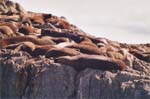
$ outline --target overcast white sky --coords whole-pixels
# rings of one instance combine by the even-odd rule
[[[72,23],[76,25],[81,29],[86,32],[96,36],[99,37],[105,37],[116,41],[130,43],[150,43],[150,0],[12,0],[18,2],[23,6],[25,10],[28,10],[36,12],[40,12],[51,13],[58,16],[64,16]]]

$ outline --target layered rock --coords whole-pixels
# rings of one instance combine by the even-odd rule
[[[127,99],[150,99],[150,44],[125,44],[114,41],[109,40],[105,38],[98,38],[84,32],[78,28],[74,25],[70,23],[63,17],[58,17],[54,15],[50,14],[29,12],[24,10],[18,3],[15,3],[8,0],[0,1],[0,69],[0,97],[3,99],[13,99],[11,98],[20,99],[60,99]]]

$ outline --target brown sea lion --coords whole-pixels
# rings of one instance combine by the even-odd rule
[[[35,17],[31,18],[31,22],[34,24],[38,24],[42,25],[46,23],[45,22],[42,16],[33,16]]]
[[[81,42],[78,44],[83,45],[89,45],[89,46],[97,48],[96,44],[93,43],[89,38],[85,37],[81,37]]]
[[[76,45],[78,43],[72,42],[64,42],[54,45],[56,48],[66,48],[70,46]]]
[[[101,47],[99,48],[100,52],[108,53],[107,52],[107,51],[106,47]]]
[[[121,53],[116,51],[117,52],[106,52],[107,56],[111,58],[123,60],[124,58],[124,57]]]
[[[68,48],[74,48],[78,50],[80,50],[81,53],[90,54],[103,55],[103,53],[101,53],[101,52],[98,48],[92,47],[94,46],[84,45],[78,44],[74,42],[63,42],[65,43],[60,43],[56,45],[53,45],[57,48],[65,48],[63,47]]]
[[[50,40],[37,38],[38,37],[28,36],[20,36],[16,37],[13,37],[0,40],[0,46],[2,47],[6,47],[7,45],[14,44],[22,42],[29,41],[37,45],[50,45],[54,44],[54,42]]]
[[[123,61],[124,61],[126,65],[130,68],[133,68],[133,62],[135,59],[135,57],[131,54],[130,54],[128,49],[122,48],[119,50],[119,54],[120,52],[124,57]]]
[[[107,53],[109,51],[114,52],[112,51],[117,51],[119,50],[112,46],[107,45],[109,46],[105,46],[106,50],[107,48]]]
[[[105,38],[97,38],[93,37],[95,38],[90,38],[92,41],[93,42],[96,44],[101,43],[105,45],[108,45],[108,40]]]
[[[50,51],[50,49],[55,47],[52,45],[37,45],[31,42],[27,41],[28,42],[23,42],[15,44],[10,45],[5,48],[8,49],[12,49],[16,51],[20,51],[20,50],[28,52],[29,54],[36,57],[37,56],[46,54],[49,49]]]
[[[12,29],[13,33],[16,33],[18,31],[18,27],[16,23],[17,22],[2,22],[1,24],[0,22],[0,26],[7,26]]]
[[[25,35],[29,35],[29,33],[34,33],[33,27],[29,26],[22,26],[24,27],[20,27],[18,31],[19,32],[24,34]]]
[[[146,62],[150,62],[150,54],[148,53],[146,53],[146,54],[135,51],[131,51],[129,52],[137,58]]]
[[[27,13],[20,5],[21,4],[15,3],[17,11],[19,11],[20,15],[22,12],[22,14]]]
[[[53,41],[57,44],[64,42],[67,42],[71,41],[67,38],[63,37],[52,37],[48,36],[45,36],[41,37],[42,39],[45,38],[49,39]]]
[[[22,43],[12,44],[7,46],[7,47],[5,47],[6,49],[13,49],[13,50],[20,51],[20,50],[27,51],[27,52],[30,51],[30,52],[33,52],[35,50],[36,47],[36,45],[33,43],[32,42],[21,42]],[[28,50],[28,51],[27,50]]]
[[[60,31],[62,32],[50,29],[42,29],[41,32],[41,36],[46,36],[59,37],[64,37],[72,40],[78,43],[81,41],[81,37],[80,39],[81,36],[77,34],[70,33],[66,31]]]
[[[27,51],[29,53],[33,56],[44,55],[45,53],[46,57],[56,57],[68,55],[71,56],[80,54],[80,52],[78,50],[70,48],[65,48],[65,45],[67,45],[67,42],[63,43],[64,44],[52,45],[38,45],[34,44],[34,46],[32,42],[27,43],[27,41],[25,44],[21,45],[21,50]],[[31,46],[32,44],[33,46],[33,47]]]
[[[6,37],[8,36],[0,32],[0,39],[8,38]]]
[[[29,16],[29,18],[33,24],[37,24],[41,25],[45,24],[46,20],[51,18],[53,16],[50,14],[44,14],[40,13],[36,14],[35,13],[31,13],[27,16]]]
[[[13,22],[18,22],[20,18],[20,16],[18,15],[9,15],[11,16],[5,15],[0,15],[0,19],[4,20],[6,22],[15,21]]]
[[[29,35],[33,33],[36,35],[36,34],[40,34],[41,33],[41,29],[38,29],[31,26],[23,26],[19,28],[18,32],[23,33],[25,35]]]
[[[48,58],[50,57],[54,57],[67,56],[73,56],[78,55],[81,53],[75,49],[69,48],[53,48],[49,50],[48,50],[46,54],[44,55]]]
[[[44,24],[39,26],[39,28],[44,29],[52,29],[56,31],[59,29],[57,28],[53,25],[50,23],[46,23]]]
[[[81,53],[89,54],[93,54],[100,55],[101,53],[99,49],[92,46],[79,44],[75,44],[73,45],[65,46],[69,48],[74,48],[79,49]]]
[[[73,66],[76,70],[80,71],[86,68],[90,68],[104,70],[123,70],[126,66],[123,61],[115,59],[109,58],[103,56],[95,55],[89,55],[81,54],[83,55],[70,56],[66,56],[58,58],[55,59],[55,62],[60,63],[71,66]]]
[[[0,26],[0,32],[8,36],[8,37],[12,37],[15,36],[14,32],[13,31],[10,27],[6,26]]]
[[[31,53],[31,55],[36,57],[40,55],[44,55],[51,49],[55,47],[52,45],[41,45],[43,46],[36,45],[35,48],[36,46],[35,50]]]
[[[69,29],[70,25],[64,18],[56,18],[55,16],[51,16],[53,17],[47,19],[46,22],[51,23],[58,28],[63,29]]]
[[[44,14],[46,13],[42,14],[42,16],[44,20],[45,21],[53,16],[51,15],[53,14]]]
[[[64,20],[60,19],[61,20],[58,20],[56,25],[55,26],[62,29],[69,29],[69,25],[70,27],[69,23]]]

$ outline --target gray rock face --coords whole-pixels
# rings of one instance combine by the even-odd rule
[[[33,59],[29,54],[22,52],[15,52],[11,50],[2,50],[0,53],[1,57],[0,58],[0,64],[1,62],[0,69],[0,78],[1,76],[0,82],[1,98],[4,99],[13,99],[11,98],[19,99],[50,99],[149,99],[150,97],[150,76],[145,74],[143,71],[133,70],[134,69],[128,70],[115,72],[96,70],[88,68],[80,72],[75,71],[73,67],[69,66],[66,66],[62,64],[54,63],[53,60],[47,59],[43,57],[38,57]],[[147,66],[150,67],[150,65]]]

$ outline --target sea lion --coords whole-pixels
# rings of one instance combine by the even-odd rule
[[[60,32],[55,30],[49,29],[42,29],[41,32],[41,36],[46,36],[59,37],[64,37],[72,40],[78,43],[79,43],[81,38],[80,39],[81,36],[77,34],[70,33],[66,31],[63,32],[63,31]]]
[[[11,37],[16,36],[11,28],[7,26],[0,26],[0,32],[8,36],[9,37]]]
[[[49,19],[53,16],[50,14],[44,14],[38,13],[40,14],[32,14],[32,16],[28,15],[31,16],[29,18],[33,24],[35,24],[44,25],[47,19]]]
[[[107,51],[106,47],[101,47],[99,48],[100,52],[108,53],[107,52]]]
[[[49,50],[48,50],[46,54],[44,55],[48,58],[50,57],[54,57],[67,56],[73,56],[81,54],[80,53],[78,50],[70,48],[53,48]]]
[[[120,52],[114,51],[116,52],[112,52],[108,51],[110,52],[106,52],[107,56],[112,58],[117,59],[123,60],[124,58],[124,57]]]
[[[39,26],[39,28],[44,29],[52,29],[56,31],[59,29],[57,28],[53,25],[50,23],[46,23],[44,24]]]
[[[28,42],[23,42],[15,44],[10,45],[5,48],[8,49],[12,49],[16,51],[20,51],[20,50],[28,52],[29,54],[36,57],[37,56],[46,54],[49,49],[50,51],[50,49],[55,47],[52,45],[37,45],[31,42],[27,41]]]
[[[63,42],[65,43],[60,43],[56,45],[53,45],[57,48],[65,48],[63,47],[68,48],[74,48],[78,50],[80,50],[81,53],[90,54],[103,55],[98,48],[96,48],[92,46],[86,45],[78,44],[74,42]]]
[[[148,53],[146,53],[146,54],[135,51],[131,51],[129,52],[137,58],[146,62],[150,62],[150,54]]]
[[[58,58],[55,59],[55,62],[60,63],[67,65],[72,66],[78,71],[80,71],[86,68],[90,68],[104,70],[123,70],[126,66],[123,61],[119,60],[106,57],[97,55],[90,55],[80,54],[82,55],[70,56],[66,56]]]
[[[2,39],[7,38],[7,35],[0,32],[0,39]]]
[[[30,42],[22,42],[18,44],[19,45],[15,47],[17,48],[13,49],[19,51],[20,50],[28,52],[29,54],[33,54],[31,53],[36,49],[36,45],[34,43]],[[10,48],[8,45],[7,49]],[[17,44],[16,43],[16,45],[17,45]]]
[[[62,29],[69,29],[70,25],[69,22],[65,21],[67,20],[63,18],[58,18],[54,16],[52,16],[52,17],[47,19],[46,22],[51,23],[56,27]]]
[[[16,10],[20,12],[18,13],[26,13],[26,11],[19,5],[21,4],[15,3],[16,7]]]
[[[13,1],[5,0],[5,2],[3,4],[5,3],[5,9],[8,10],[4,13],[3,14],[11,15],[19,13],[18,12],[15,8],[15,3],[11,2]]]
[[[29,48],[31,50],[29,51],[34,51],[35,47],[35,44],[31,42],[20,42],[22,43],[12,44],[5,47],[7,49],[12,49],[17,51],[21,50],[25,48]]]
[[[40,34],[41,33],[41,29],[38,29],[31,26],[23,26],[19,28],[18,32],[23,33],[25,35],[29,35],[34,33],[36,36],[36,34]]]
[[[99,48],[96,46],[97,45],[93,43],[89,38],[85,37],[79,37],[81,38],[81,42],[78,44],[83,45],[88,45],[92,47]]]
[[[107,49],[107,53],[108,52],[112,51],[111,52],[117,51],[119,50],[114,47],[109,45],[104,47]]]
[[[63,37],[52,37],[48,36],[45,36],[41,37],[42,39],[45,38],[49,39],[56,43],[57,44],[64,42],[68,42],[71,41],[67,38]]]
[[[19,47],[17,47],[18,52],[20,50],[22,50],[28,52],[29,54],[35,57],[41,55],[45,55],[47,58],[52,57],[57,57],[70,55],[69,56],[79,55],[80,53],[78,50],[69,48],[63,48],[55,47],[55,45],[35,45],[34,43],[30,42],[22,42]]]
[[[48,20],[47,19],[52,17],[52,14],[44,14],[46,13],[42,14],[44,21]]]
[[[18,22],[20,17],[19,15],[14,15],[16,14],[10,15],[4,15],[6,14],[2,15],[1,14],[0,19],[6,22],[15,21],[13,22]]]
[[[128,67],[133,68],[133,62],[135,59],[135,57],[131,54],[130,54],[128,49],[122,48],[119,50],[119,54],[120,52],[124,57],[124,59],[123,60]]]
[[[56,48],[66,48],[70,46],[76,45],[78,43],[72,42],[64,42],[54,45]]]
[[[35,50],[31,53],[31,55],[36,57],[40,55],[44,55],[51,49],[55,47],[52,45],[36,45],[35,48],[36,46]]]
[[[93,40],[91,41],[94,42],[96,44],[101,43],[105,45],[108,45],[108,40],[105,38],[97,38],[93,37],[89,39]]]
[[[24,27],[20,27],[18,31],[19,32],[24,34],[25,35],[29,35],[29,33],[34,33],[33,27],[29,26],[22,26]]]
[[[1,24],[0,22],[0,26],[8,26],[10,28],[12,28],[10,29],[14,32],[12,33],[16,33],[18,31],[18,27],[16,23],[14,22],[2,22]]]
[[[42,16],[34,16],[34,17],[30,19],[33,24],[38,24],[42,25],[46,23],[45,22]]]
[[[50,45],[54,44],[54,42],[50,40],[45,39],[41,39],[33,36],[20,36],[16,37],[13,37],[0,40],[0,46],[2,47],[6,47],[7,45],[14,44],[22,42],[29,41],[37,45]]]
[[[100,55],[101,53],[99,49],[89,45],[76,44],[72,44],[74,45],[65,46],[69,48],[74,48],[79,49],[81,53],[89,54],[93,54]]]
[[[62,29],[69,29],[69,25],[70,27],[69,23],[64,20],[60,19],[59,19],[56,24],[55,26]]]

